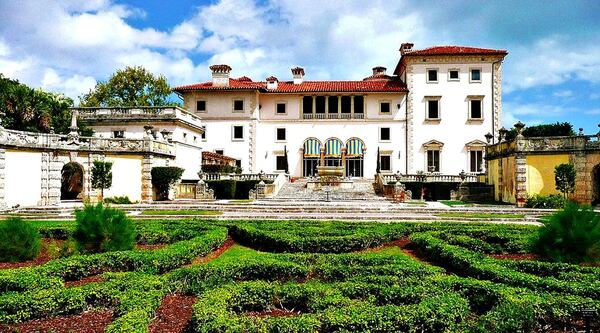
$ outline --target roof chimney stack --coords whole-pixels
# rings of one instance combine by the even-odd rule
[[[373,75],[386,75],[386,67],[381,66],[377,66],[372,68],[373,72]]]
[[[272,76],[271,76],[267,78],[266,79],[267,85],[267,89],[271,90],[273,89],[277,89],[278,85],[278,80],[276,77]]]
[[[401,55],[405,55],[404,54],[411,51],[414,45],[413,43],[402,43],[400,49],[400,50]]]
[[[232,69],[230,66],[223,64],[219,65],[213,65],[209,67],[211,69],[212,73],[212,80],[213,86],[216,86],[225,87],[229,86],[229,80],[230,72]]]
[[[305,74],[304,69],[301,67],[295,67],[291,69],[293,76],[293,83],[296,84],[301,84],[303,81],[303,77]]]

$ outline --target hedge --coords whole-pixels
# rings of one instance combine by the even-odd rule
[[[248,199],[250,190],[254,189],[256,185],[261,181],[257,180],[246,180],[242,181],[234,180],[213,180],[211,181],[207,181],[208,186],[214,190],[215,197],[218,199]],[[270,181],[265,181],[266,184],[273,183]]]

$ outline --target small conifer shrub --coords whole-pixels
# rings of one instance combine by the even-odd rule
[[[132,221],[127,217],[123,211],[109,207],[104,207],[101,202],[95,205],[87,205],[81,210],[75,211],[77,225],[73,237],[76,241],[78,250],[82,253],[95,253],[112,251],[129,250],[134,249],[136,234],[135,227]]]
[[[7,262],[16,262],[34,259],[39,255],[41,247],[41,237],[37,229],[31,225],[31,223],[18,218],[9,218],[4,221],[0,221],[0,261]]]

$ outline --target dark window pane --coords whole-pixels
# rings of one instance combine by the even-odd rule
[[[390,171],[391,169],[391,156],[387,155],[384,155],[380,156],[380,169],[384,171]]]
[[[482,118],[481,101],[482,100],[471,100],[471,115],[470,117],[474,119],[478,119]]]
[[[316,102],[315,100],[316,106],[316,113],[325,113],[325,96],[316,96]]]
[[[277,131],[277,139],[278,141],[282,141],[286,140],[286,132],[285,128],[278,128]]]
[[[380,136],[382,141],[386,141],[390,140],[390,128],[381,128],[380,131],[381,131],[381,135]]]
[[[244,101],[242,100],[235,100],[234,103],[234,110],[237,111],[243,111],[244,109]]]
[[[306,114],[311,114],[313,113],[312,108],[312,96],[304,96],[303,99],[303,113]]]
[[[483,151],[477,150],[479,151],[470,151],[470,171],[473,172],[482,172],[483,156]]]
[[[197,101],[196,110],[199,111],[206,111],[206,101],[200,100]]]
[[[437,81],[437,70],[428,70],[428,81]]]
[[[364,97],[362,96],[355,96],[354,99],[354,113],[363,113],[364,111]]]
[[[224,150],[215,150],[215,153],[222,155],[224,155]]]
[[[338,113],[338,96],[329,96],[328,101],[328,112],[331,113]]]
[[[243,126],[234,126],[234,138],[237,139],[243,139]]]
[[[459,77],[459,72],[456,70],[452,70],[449,72],[450,78],[451,79],[458,79]]]
[[[382,102],[384,103],[381,103],[381,113],[390,113],[390,103],[386,102]]]
[[[427,162],[428,170],[426,171],[433,172],[439,172],[440,168],[439,157],[439,150],[428,150],[427,153]]]
[[[477,81],[481,80],[481,71],[478,69],[475,69],[471,70],[471,80],[473,81]]]
[[[206,139],[206,126],[203,127],[203,132],[201,136],[202,139]]]
[[[341,99],[341,103],[342,113],[351,113],[351,97],[349,96],[342,96]]]
[[[281,171],[285,170],[285,156],[276,156],[276,170]]]
[[[277,103],[276,108],[277,115],[278,114],[285,114],[286,112],[286,104],[284,103]]]
[[[437,100],[428,100],[428,118],[433,119],[435,119],[439,118],[439,101]]]

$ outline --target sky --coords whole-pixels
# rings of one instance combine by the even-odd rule
[[[598,133],[600,120],[600,0],[469,1],[381,0],[218,0],[212,1],[114,0],[0,0],[0,73],[32,86],[65,94],[74,99],[93,88],[97,80],[106,81],[116,70],[127,66],[140,65],[157,74],[165,75],[172,86],[210,80],[210,64],[225,63],[231,65],[234,78],[245,75],[259,81],[273,74],[282,80],[291,79],[290,68],[297,65],[305,67],[307,80],[354,80],[368,76],[375,65],[384,65],[392,72],[399,58],[399,45],[404,42],[413,42],[416,49],[439,45],[464,45],[509,50],[503,66],[503,123],[509,129],[518,119],[530,125],[560,121],[569,121],[589,134]]]

